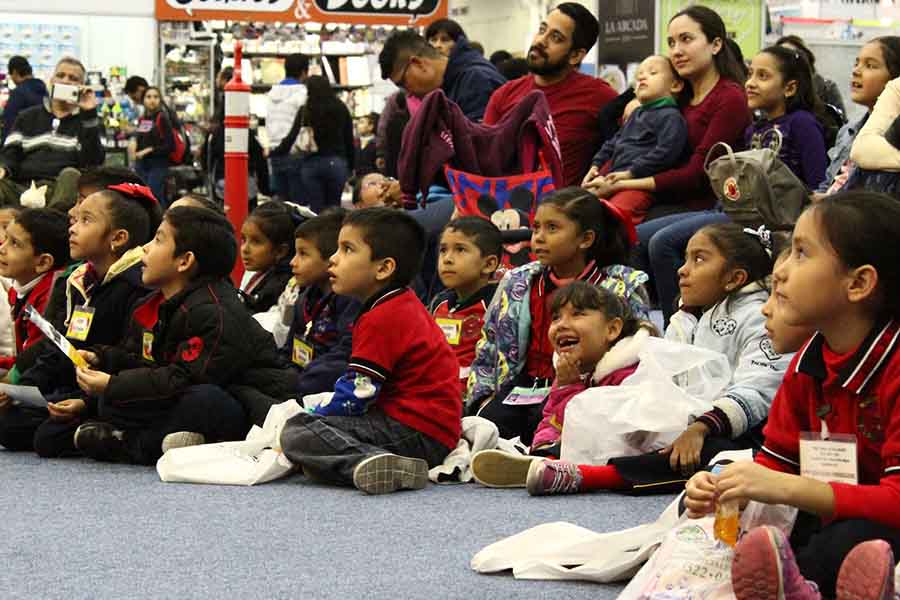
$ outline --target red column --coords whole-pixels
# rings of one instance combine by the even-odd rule
[[[242,56],[242,42],[235,42],[235,63],[233,78],[225,85],[225,117],[224,121],[225,131],[225,202],[226,214],[234,229],[239,244],[240,242],[240,231],[248,212],[248,182],[249,106],[251,86],[242,80],[241,66]],[[243,266],[238,250],[238,258],[231,276],[235,284],[239,286],[243,273]]]

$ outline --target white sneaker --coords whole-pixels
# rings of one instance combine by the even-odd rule
[[[495,488],[514,488],[525,487],[530,464],[535,460],[543,460],[543,457],[514,454],[500,450],[490,449],[477,452],[471,459],[471,466],[474,479],[483,486]]]
[[[357,464],[353,472],[353,483],[356,488],[368,494],[382,494],[394,492],[403,489],[413,490],[422,489],[426,486],[428,479],[428,467],[427,462],[421,459],[404,457],[388,453],[369,457]]]

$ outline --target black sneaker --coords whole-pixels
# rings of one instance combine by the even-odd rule
[[[116,429],[110,423],[90,421],[85,423],[78,427],[74,435],[74,443],[75,447],[89,457],[99,461],[112,462],[127,462],[128,458],[124,441],[124,432]]]

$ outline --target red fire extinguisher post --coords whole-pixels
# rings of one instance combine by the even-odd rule
[[[236,41],[234,51],[234,67],[233,78],[225,85],[225,154],[225,205],[227,216],[235,231],[236,237],[240,241],[240,231],[248,212],[248,158],[250,85],[243,82],[241,70],[242,56],[242,43]],[[235,285],[239,286],[244,270],[239,255],[231,275]]]

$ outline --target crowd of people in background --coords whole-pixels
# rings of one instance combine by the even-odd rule
[[[60,60],[46,88],[20,56],[8,63],[15,88],[5,111],[0,157],[0,277],[11,311],[0,311],[0,362],[9,383],[38,386],[48,406],[23,406],[0,392],[0,446],[52,458],[80,455],[103,461],[153,464],[170,449],[243,438],[251,425],[262,425],[271,406],[290,399],[318,398],[286,423],[279,442],[286,457],[308,477],[377,494],[425,487],[429,469],[440,466],[460,441],[462,417],[476,415],[529,448],[526,454],[489,449],[471,457],[475,480],[489,487],[525,487],[530,494],[683,491],[687,517],[702,519],[724,502],[780,504],[800,509],[791,535],[771,525],[751,529],[737,542],[731,571],[737,599],[893,598],[894,557],[900,550],[900,388],[900,243],[900,36],[878,37],[860,47],[847,91],[816,73],[814,52],[792,34],[746,58],[715,11],[697,4],[679,11],[666,25],[666,54],[645,57],[623,94],[580,68],[600,33],[597,19],[581,4],[564,1],[541,19],[525,57],[485,52],[451,19],[392,33],[377,58],[382,77],[398,87],[382,111],[354,118],[326,77],[311,74],[309,57],[294,54],[285,60],[285,78],[268,92],[264,144],[250,135],[248,217],[236,234],[224,213],[224,109],[214,115],[199,154],[211,193],[174,195],[165,182],[184,149],[180,122],[159,90],[140,77],[129,78],[125,92],[143,108],[133,133],[134,170],[105,166],[95,97],[85,84],[85,67],[73,57]],[[568,407],[576,397],[626,384],[655,337],[725,356],[729,382],[705,410],[694,414],[671,443],[595,465],[560,460]],[[464,210],[443,169],[419,191],[405,185],[417,148],[411,131],[435,119],[500,139],[506,128],[540,118],[559,171],[517,231],[502,226],[519,207],[499,206],[478,217]],[[715,190],[707,173],[710,151],[723,142],[735,152],[771,149],[807,201],[786,232],[736,223],[723,204],[753,192],[732,181]],[[850,439],[856,475],[834,480],[815,477],[812,461]],[[75,363],[26,316],[31,309],[43,315],[76,349]],[[752,450],[755,458],[710,470],[719,451]],[[509,243],[531,242],[524,265],[509,264]],[[848,123],[844,92],[865,114]],[[513,156],[503,177],[522,175],[521,156]],[[237,259],[247,272],[238,286],[228,278]],[[453,148],[449,125],[437,142]]]

